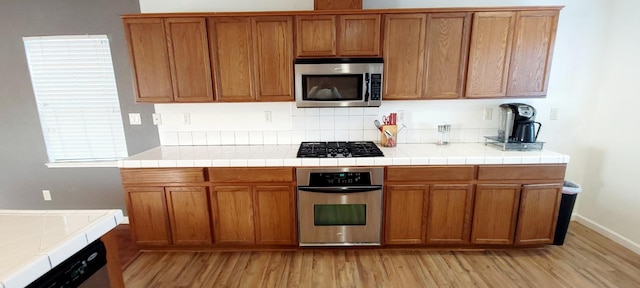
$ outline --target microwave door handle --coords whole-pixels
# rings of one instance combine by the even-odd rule
[[[364,101],[367,102],[369,101],[370,83],[370,80],[369,73],[365,73],[365,89]]]

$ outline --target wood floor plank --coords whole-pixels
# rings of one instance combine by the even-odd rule
[[[144,252],[127,267],[124,273],[126,287],[300,287],[450,287],[623,287],[640,287],[640,256],[585,227],[572,222],[564,246],[549,246],[541,248],[521,249],[457,251],[418,249],[407,250],[341,249],[307,249],[300,251],[266,252]]]

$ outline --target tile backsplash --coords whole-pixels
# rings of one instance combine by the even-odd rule
[[[495,135],[499,116],[498,105],[509,101],[499,100],[443,100],[441,101],[386,101],[381,107],[371,108],[297,108],[294,102],[250,103],[165,104],[155,104],[155,111],[161,115],[162,124],[158,126],[161,144],[166,146],[177,145],[252,145],[275,144],[297,144],[303,141],[380,141],[380,133],[374,125],[374,120],[382,120],[382,116],[395,112],[399,114],[398,129],[402,129],[398,135],[398,143],[434,143],[437,135],[437,125],[445,123],[451,124],[452,128],[449,137],[450,142],[484,142],[484,135]],[[492,120],[484,120],[484,108],[493,108]]]

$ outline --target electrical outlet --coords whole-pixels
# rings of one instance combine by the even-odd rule
[[[492,120],[493,108],[485,108],[484,111],[484,120]]]
[[[161,114],[159,113],[153,113],[152,116],[153,124],[156,125],[162,125],[162,121]]]
[[[550,120],[558,120],[559,114],[559,108],[551,108],[550,111]]]
[[[405,112],[404,110],[398,110],[397,113],[397,122],[404,122]]]
[[[52,200],[50,190],[42,190],[43,197],[45,201],[50,201]]]
[[[184,124],[188,124],[187,125],[191,124],[191,120],[190,113],[183,113],[183,118]]]
[[[272,121],[272,112],[270,111],[266,111],[264,112],[265,114],[265,122],[267,123],[271,123]]]
[[[141,125],[141,117],[140,113],[129,113],[128,115],[129,117],[130,125]]]

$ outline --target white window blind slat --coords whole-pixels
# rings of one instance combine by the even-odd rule
[[[107,35],[89,35],[87,36],[63,36],[23,37],[36,102],[50,162],[115,160],[128,156],[109,44]]]

